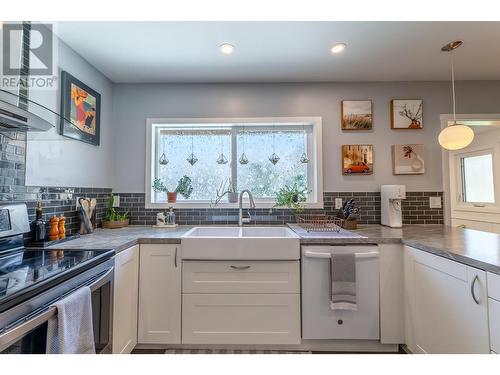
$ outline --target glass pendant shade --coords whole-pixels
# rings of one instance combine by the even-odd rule
[[[472,142],[474,138],[474,134],[473,130],[469,126],[459,124],[455,124],[442,129],[438,137],[439,144],[444,148],[448,150],[458,150],[467,147]]]

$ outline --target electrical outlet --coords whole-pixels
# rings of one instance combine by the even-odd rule
[[[429,197],[429,207],[432,208],[442,208],[442,204],[441,197],[439,196],[433,196]]]
[[[114,195],[113,206],[114,207],[119,207],[120,205],[120,196],[118,195]]]
[[[342,207],[343,201],[342,203],[342,198],[335,198],[335,209],[341,209]]]

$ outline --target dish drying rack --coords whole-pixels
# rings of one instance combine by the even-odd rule
[[[342,227],[344,223],[344,219],[339,218],[324,214],[296,214],[296,220],[299,226],[304,229],[308,232],[339,232]]]

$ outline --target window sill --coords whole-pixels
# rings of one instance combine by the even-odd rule
[[[172,206],[175,209],[235,209],[239,208],[238,203],[227,203],[229,202],[219,203],[216,207],[211,207],[210,203],[200,202],[178,202],[174,204],[170,204],[165,202],[166,203],[145,203],[145,209],[167,209]],[[262,202],[256,201],[256,209],[273,209],[280,210],[287,209],[289,208],[275,207],[275,202]],[[304,206],[307,209],[323,209],[324,207],[323,202],[311,203],[305,203]],[[249,206],[249,201],[244,199],[243,204],[243,208],[248,210]]]

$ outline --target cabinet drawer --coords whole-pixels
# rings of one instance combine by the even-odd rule
[[[300,344],[300,299],[299,294],[183,294],[182,340],[183,344]]]
[[[495,274],[488,272],[487,274],[488,296],[499,301],[500,301],[500,275]]]
[[[490,298],[489,297],[488,302],[489,319],[490,341],[490,346],[492,351],[499,353],[500,351],[500,302]]]
[[[299,261],[183,261],[183,293],[300,293],[300,273]]]

